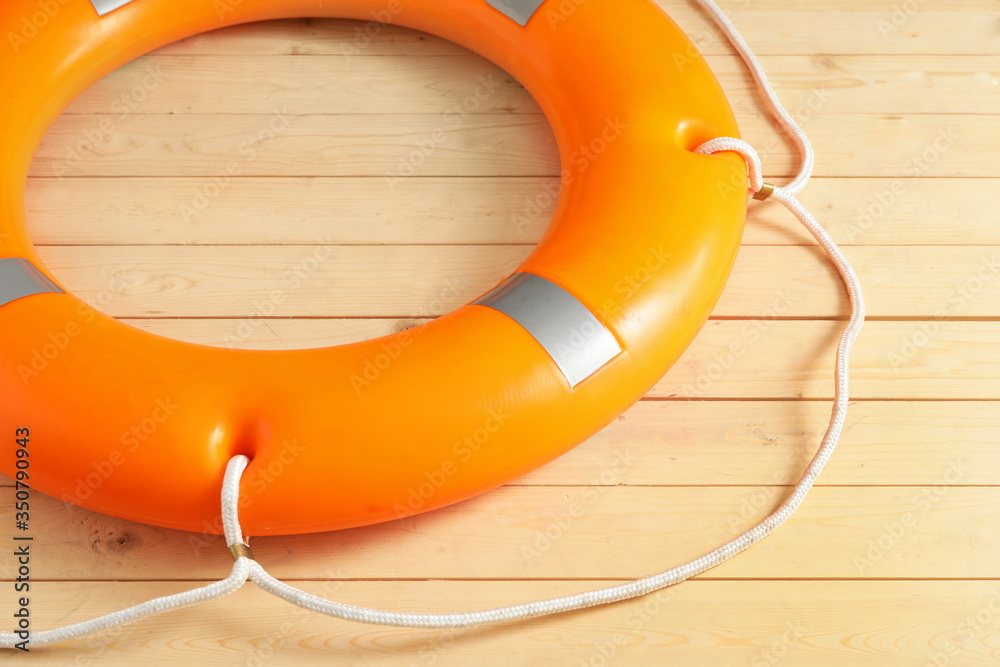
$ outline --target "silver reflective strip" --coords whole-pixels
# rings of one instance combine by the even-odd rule
[[[503,13],[516,22],[524,26],[545,0],[487,0],[488,4]]]
[[[41,293],[64,293],[61,289],[45,276],[32,264],[27,259],[19,258],[5,258],[0,260],[0,307],[20,298]]]
[[[134,0],[90,0],[91,4],[93,5],[99,16],[103,16],[133,1]]]
[[[510,317],[530,333],[552,358],[573,387],[593,374],[622,351],[617,339],[581,302],[561,287],[541,277],[525,273],[518,273],[473,303],[490,307]]]

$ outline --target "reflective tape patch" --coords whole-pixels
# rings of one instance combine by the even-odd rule
[[[545,0],[487,0],[488,4],[504,14],[522,26],[525,26],[532,16]]]
[[[133,1],[134,0],[89,0],[100,17],[103,16]]]
[[[27,259],[19,258],[5,258],[0,260],[0,307],[23,297],[44,293],[63,293],[63,291],[44,275],[32,264]]]
[[[541,277],[525,273],[517,273],[496,288],[473,303],[492,308],[508,316],[529,332],[551,357],[573,387],[592,375],[622,351],[617,339],[580,301],[561,287]]]

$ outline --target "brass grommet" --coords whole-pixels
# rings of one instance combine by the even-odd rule
[[[773,194],[775,187],[774,185],[768,183],[764,183],[762,187],[758,192],[753,195],[753,199],[759,201],[763,201],[769,198]]]
[[[251,560],[255,560],[252,552],[249,546],[243,543],[237,543],[230,546],[229,549],[235,561],[242,557],[247,558]]]

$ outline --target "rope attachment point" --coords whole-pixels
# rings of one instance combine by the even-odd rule
[[[236,543],[229,546],[229,550],[235,562],[241,558],[246,558],[250,560],[256,560],[249,546],[243,543]]]
[[[753,199],[759,201],[764,201],[771,197],[774,192],[775,188],[774,184],[764,183],[760,190],[753,194]]]

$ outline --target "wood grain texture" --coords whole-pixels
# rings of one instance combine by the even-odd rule
[[[33,176],[54,178],[91,177],[199,176],[209,181],[214,177],[287,175],[292,176],[382,176],[388,187],[411,176],[559,176],[558,156],[550,128],[541,114],[488,113],[474,114],[343,114],[334,116],[287,113],[287,107],[274,106],[269,114],[232,114],[224,126],[211,114],[166,115],[131,113],[110,118],[66,115],[56,121],[39,147],[34,159]],[[1000,147],[995,116],[932,114],[821,114],[801,123],[823,159],[817,162],[815,175],[843,177],[999,177],[1000,168],[994,158]],[[795,174],[795,150],[776,139],[766,118],[750,116],[741,119],[742,136],[760,147],[767,178]]]
[[[518,480],[513,486],[769,486],[793,484],[818,445],[829,419],[829,401],[759,400],[691,401],[643,400],[591,439],[556,460]],[[979,401],[860,401],[851,404],[852,419],[833,458],[818,481],[818,486],[892,486],[933,487],[949,469],[949,462],[960,462],[965,468],[960,486],[1000,486],[1000,452],[995,445],[1000,437],[1000,426],[992,413],[1000,401],[985,405]],[[642,465],[618,465],[615,476],[603,479],[601,473],[619,463],[623,452]],[[0,485],[12,485],[10,480],[0,475]]]
[[[38,249],[43,260],[74,292],[114,316],[203,317],[213,316],[244,317],[254,313],[254,304],[267,300],[276,284],[282,288],[279,317],[353,317],[438,316],[480,296],[515,269],[530,254],[530,246],[437,245],[335,246],[320,239],[317,247],[287,246],[197,246],[182,248],[149,245],[138,256],[130,246],[52,246]],[[923,319],[992,318],[1000,292],[1000,252],[980,246],[895,246],[891,248],[856,246],[844,250],[865,285],[869,315],[876,318],[903,317]],[[844,314],[847,298],[833,269],[819,248],[753,246],[742,249],[727,288],[713,314],[718,317],[757,318],[833,318]]]
[[[405,179],[390,189],[381,177],[233,177],[216,189],[211,180],[189,177],[30,179],[26,193],[35,245],[311,245],[324,238],[338,245],[376,244],[485,244],[532,245],[539,240],[552,215],[559,190],[558,179],[550,177],[469,178],[439,177]],[[800,198],[810,209],[822,212],[824,224],[840,245],[899,246],[1000,245],[1000,225],[993,224],[993,193],[1000,189],[1000,179],[900,178],[888,179],[852,178],[816,178]],[[809,233],[779,205],[752,206],[744,236],[744,245],[796,245],[816,243]],[[274,225],[272,221],[278,215],[288,224]]]
[[[998,53],[993,18],[994,1],[917,3],[915,10],[893,17],[900,7],[891,3],[857,0],[789,5],[785,0],[754,1],[749,3],[737,2],[723,8],[759,55],[863,54],[868,55],[989,55]],[[275,22],[276,26],[242,26],[193,37],[161,49],[165,53],[191,55],[245,53],[276,55],[342,55],[346,52],[354,56],[452,54],[462,50],[434,36],[385,26],[372,41],[358,38],[358,28],[364,29],[364,23],[317,19],[301,19]],[[659,3],[705,55],[731,54],[729,45],[707,17],[685,0],[663,0]]]
[[[837,321],[762,319],[710,320],[688,350],[648,395],[658,399],[832,399],[834,354],[843,322]],[[1000,323],[989,321],[939,321],[933,320],[868,321],[852,357],[851,396],[856,400],[889,399],[1000,399],[1000,351],[995,343],[1000,335]],[[147,331],[191,342],[235,349],[292,349],[330,346],[374,338],[423,322],[426,318],[342,319],[314,318],[260,318],[248,313],[245,317],[184,319],[174,318],[127,318],[122,321]]]
[[[610,606],[498,628],[441,632],[362,626],[322,618],[288,606],[250,586],[216,603],[146,620],[125,631],[110,632],[44,653],[53,664],[130,664],[151,661],[205,665],[327,665],[333,662],[355,665],[479,665],[542,664],[575,665],[611,659],[616,664],[657,665],[667,656],[681,664],[694,666],[796,664],[873,667],[921,665],[941,653],[950,665],[995,664],[1000,639],[994,623],[998,583],[977,581],[731,581],[697,581],[651,597],[631,607]],[[509,582],[400,581],[346,582],[319,576],[315,581],[295,582],[304,590],[361,605],[371,604],[390,609],[436,611],[494,606],[573,593],[584,587],[581,582],[549,581]],[[39,623],[71,622],[116,609],[124,602],[184,590],[190,583],[58,583],[40,584]],[[614,581],[592,581],[589,586],[611,585]],[[872,617],[885,619],[876,626],[869,622]]]
[[[294,114],[339,114],[380,113],[405,98],[407,113],[446,113],[457,108],[473,113],[540,113],[538,106],[511,75],[481,57],[467,52],[436,54],[388,54],[374,59],[344,55],[262,55],[249,52],[240,55],[156,53],[122,67],[86,91],[65,112],[70,115],[106,115],[112,117],[141,107],[146,114],[188,114],[192,113],[267,114],[284,107]],[[969,97],[982,99],[975,113],[992,114],[1000,113],[1000,100],[993,92],[1000,67],[994,57],[901,55],[882,58],[876,63],[864,55],[765,55],[760,59],[771,81],[782,90],[784,103],[797,115],[808,118],[817,113],[964,113]],[[721,54],[708,56],[708,62],[728,92],[731,103],[741,118],[761,115],[757,90],[742,62]],[[470,94],[483,82],[487,82],[489,95],[478,96],[476,105],[464,105]],[[224,85],[226,96],[215,94]]]
[[[790,490],[787,485],[749,486],[619,486],[612,483],[623,471],[646,463],[623,442],[613,457],[581,486],[509,486],[441,510],[370,527],[304,536],[260,537],[253,541],[254,554],[276,577],[298,579],[313,577],[318,567],[335,565],[341,577],[361,579],[559,579],[636,578],[697,557],[746,530],[777,507]],[[781,579],[788,578],[858,579],[896,577],[900,571],[913,578],[1000,578],[1000,488],[964,486],[971,465],[954,452],[949,460],[925,467],[935,480],[931,485],[894,487],[844,486],[816,488],[800,511],[777,533],[744,555],[703,574],[701,578]],[[225,577],[233,564],[223,539],[124,522],[46,498],[35,502],[33,526],[36,543],[33,574],[43,580],[200,579]],[[792,465],[777,466],[772,474],[786,479],[800,474],[806,463],[804,455]],[[0,559],[0,573],[9,580],[17,575],[15,558]],[[606,486],[589,485],[604,476]]]
[[[349,624],[293,608],[250,586],[212,605],[183,610],[31,655],[40,664],[67,665],[512,665],[978,666],[1000,664],[1000,225],[996,225],[1000,99],[996,1],[755,0],[723,3],[818,150],[816,177],[801,197],[844,247],[865,285],[870,317],[852,358],[851,411],[841,444],[801,511],[767,541],[693,581],[643,599],[505,627],[453,632],[413,631]],[[174,338],[212,345],[275,350],[332,345],[373,338],[451,310],[487,290],[531,251],[551,217],[558,192],[558,150],[539,107],[512,77],[474,54],[429,34],[353,21],[299,19],[238,26],[182,40],[114,71],[78,98],[54,124],[36,154],[25,193],[28,226],[44,260],[66,287],[128,324]],[[677,364],[641,401],[591,440],[516,482],[443,510],[378,526],[308,536],[251,539],[257,556],[271,571],[316,594],[355,604],[401,610],[462,611],[572,593],[656,572],[705,551],[778,506],[819,444],[829,418],[834,352],[848,310],[841,286],[813,240],[779,205],[753,205],[735,272],[712,318]],[[107,517],[35,494],[32,614],[38,630],[87,618],[222,577],[231,562],[220,538],[155,528]],[[760,149],[769,178],[779,181],[795,171],[795,155],[762,111],[749,77],[721,35],[688,0],[658,0],[707,57],[733,104],[744,136]],[[12,481],[0,477],[0,526],[13,524]],[[277,288],[285,295],[279,310],[262,318],[259,301]],[[0,583],[8,592],[16,563],[0,555]],[[489,89],[473,109],[462,105],[481,85]],[[13,609],[12,593],[0,594],[0,615]]]

